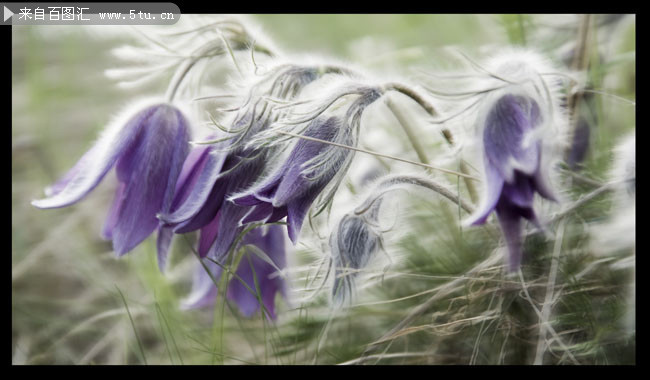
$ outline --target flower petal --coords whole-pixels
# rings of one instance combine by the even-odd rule
[[[269,226],[265,235],[262,228],[257,228],[248,232],[243,239],[242,244],[252,244],[261,250],[270,258],[274,265],[268,263],[253,252],[248,251],[240,263],[236,273],[250,289],[245,286],[237,279],[233,279],[229,284],[227,293],[228,299],[236,302],[241,312],[246,316],[251,316],[260,309],[258,297],[262,302],[271,319],[275,319],[275,301],[276,293],[280,292],[284,293],[284,281],[281,276],[273,276],[277,269],[282,269],[286,267],[284,232],[280,226]],[[257,294],[252,294],[251,290]]]
[[[259,204],[267,202],[268,201],[261,200],[254,194],[247,194],[249,195],[244,195],[234,198],[231,199],[231,201],[238,205],[243,206],[255,206]]]
[[[241,222],[241,224],[246,224],[259,221],[266,222],[268,218],[272,215],[274,210],[273,206],[269,203],[264,202],[254,206],[246,216]]]
[[[288,212],[287,206],[283,206],[278,208],[274,208],[273,212],[269,218],[266,222],[269,223],[273,223],[278,221],[286,216],[287,216]]]
[[[217,179],[209,196],[201,207],[191,218],[176,225],[174,229],[174,233],[187,233],[201,228],[211,222],[223,204],[227,188],[227,180],[222,177],[222,178]]]
[[[89,151],[84,154],[71,170],[58,181],[47,189],[48,198],[32,201],[32,205],[39,208],[55,208],[64,207],[79,201],[98,185],[102,179],[115,164],[120,156],[134,143],[141,132],[145,122],[156,110],[155,106],[146,109],[136,114],[125,124],[113,123],[102,135]]]
[[[303,173],[304,168],[304,164],[316,157],[328,149],[342,150],[344,148],[336,148],[324,143],[303,139],[299,139],[293,149],[284,165],[283,175],[273,197],[273,205],[277,208],[286,204],[317,187],[321,192],[334,176],[340,167],[341,163],[337,162],[333,162],[323,166],[324,173],[319,173],[319,178],[315,180],[307,179]],[[319,118],[315,120],[309,125],[303,135],[327,141],[331,141],[336,137],[337,131],[341,126],[338,118],[331,117],[327,119]],[[346,155],[341,155],[341,161],[345,159]]]
[[[484,192],[485,193],[482,204],[470,218],[463,223],[466,225],[480,225],[485,223],[490,213],[494,210],[501,195],[502,189],[504,185],[504,181],[499,172],[496,168],[486,161],[485,166],[485,180],[486,186]]]
[[[176,182],[189,149],[188,141],[189,137],[186,122],[181,113],[170,106],[160,104],[143,122],[143,128],[135,143],[120,158],[116,166],[116,170],[119,180],[126,184],[122,206],[113,231],[113,246],[116,253],[121,255],[131,250],[153,232],[160,225],[156,215],[170,207]]]
[[[529,176],[515,170],[514,183],[510,184],[506,182],[503,187],[501,196],[507,198],[508,201],[520,207],[532,207],[534,195],[534,185],[532,180]]]
[[[303,196],[290,202],[287,206],[287,224],[288,234],[291,241],[296,244],[298,239],[302,224],[307,213],[311,205],[320,193],[320,191],[311,191]]]
[[[124,190],[126,187],[125,183],[119,182],[116,192],[113,203],[110,209],[102,231],[102,237],[107,240],[112,240],[112,232],[118,220],[118,216],[121,210],[124,198]]]
[[[526,97],[511,95],[503,95],[494,105],[487,118],[483,136],[486,157],[489,162],[498,169],[501,175],[508,183],[512,183],[514,179],[514,170],[517,169],[531,176],[539,167],[540,145],[538,141],[525,145],[525,137],[537,127],[540,121],[539,112],[539,107],[535,101]]]
[[[172,204],[171,211],[176,210],[189,196],[208,160],[211,151],[210,146],[199,146],[192,149],[186,158],[177,182],[175,188],[174,200]]]
[[[193,185],[189,194],[185,196],[186,200],[176,209],[171,212],[160,215],[161,220],[169,224],[177,224],[188,220],[197,214],[202,208],[212,191],[215,183],[220,174],[227,156],[226,152],[211,152],[207,157],[203,167]]]
[[[230,202],[224,202],[220,210],[220,217],[221,221],[217,227],[216,238],[207,255],[214,259],[220,260],[228,254],[235,240],[241,233],[244,229],[244,226],[240,225],[239,221],[243,219],[248,211],[248,208],[236,205]]]
[[[209,251],[216,238],[218,230],[219,224],[219,219],[220,213],[217,213],[212,220],[201,229],[199,239],[198,248],[198,252],[201,258],[205,257]]]
[[[517,206],[511,204],[506,201],[502,201],[497,205],[496,210],[499,222],[507,244],[508,252],[508,270],[511,272],[517,271],[520,267],[522,255],[521,238],[522,229],[521,216]]]

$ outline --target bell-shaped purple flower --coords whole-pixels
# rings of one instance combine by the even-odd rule
[[[484,224],[491,212],[495,209],[507,243],[509,254],[509,271],[515,271],[520,267],[522,253],[521,247],[522,217],[540,226],[533,208],[534,193],[538,192],[543,197],[552,200],[556,199],[546,181],[542,166],[542,150],[541,141],[533,139],[531,134],[539,127],[542,121],[539,105],[532,98],[508,94],[501,97],[493,104],[485,122],[483,135],[486,193],[483,203],[467,223],[473,225]]]
[[[377,228],[379,208],[382,201],[379,198],[365,214],[358,215],[354,213],[346,214],[340,221],[337,227],[330,236],[330,247],[335,278],[332,289],[332,299],[334,304],[339,307],[352,300],[355,295],[355,284],[359,271],[363,270],[374,256],[383,249],[383,239]]]
[[[249,190],[235,196],[231,199],[236,205],[253,207],[241,223],[248,223],[258,221],[270,223],[277,221],[287,216],[288,234],[292,242],[296,243],[305,217],[311,205],[344,165],[349,154],[349,150],[313,140],[299,139],[296,143],[285,162],[263,181]],[[328,118],[320,117],[311,122],[304,132],[305,136],[327,141],[333,141],[340,137],[342,125],[339,118],[333,117]],[[353,143],[351,138],[345,138],[347,146]],[[327,156],[326,160],[318,159]]]
[[[234,277],[229,281],[226,294],[228,299],[236,304],[243,315],[249,317],[255,314],[260,308],[260,299],[267,314],[272,319],[276,319],[275,304],[275,297],[278,292],[286,298],[286,283],[279,271],[286,267],[285,235],[284,228],[278,225],[270,225],[256,228],[245,234],[240,244],[243,247],[249,247],[244,254],[235,273],[239,278]],[[211,260],[203,259],[204,263],[211,272],[212,277],[206,271],[203,265],[198,265],[195,271],[191,293],[183,303],[184,308],[199,308],[213,305],[219,292],[213,279],[218,281],[222,272],[222,268]],[[266,256],[262,258],[254,249],[261,251]]]
[[[233,149],[229,142],[223,141],[221,143],[201,146],[194,149],[184,164],[182,173],[177,184],[176,194],[170,211],[159,215],[165,229],[170,229],[177,233],[185,233],[200,230],[198,251],[201,257],[208,256],[213,259],[220,260],[229,252],[238,235],[242,233],[245,227],[240,222],[249,211],[249,207],[240,206],[226,200],[227,196],[244,190],[252,185],[264,171],[267,150],[237,148]],[[244,116],[235,123],[235,128],[250,124],[251,116]],[[264,127],[252,126],[256,130]]]
[[[102,232],[103,237],[113,241],[113,249],[120,256],[130,251],[159,227],[158,213],[168,211],[172,202],[176,182],[189,149],[189,135],[188,122],[178,109],[168,104],[157,104],[146,108],[133,116],[124,124],[116,124],[109,128],[93,146],[64,177],[46,190],[47,198],[31,202],[37,208],[56,208],[68,206],[80,200],[96,187],[111,168],[115,166],[119,183],[115,198]]]

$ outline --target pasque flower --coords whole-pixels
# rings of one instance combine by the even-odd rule
[[[234,203],[241,206],[253,207],[241,223],[247,223],[256,221],[269,222],[275,222],[287,216],[288,232],[290,239],[296,244],[303,221],[311,205],[338,172],[344,164],[349,154],[349,150],[313,140],[299,139],[296,143],[288,157],[271,175],[257,185],[241,194],[231,197]],[[304,132],[304,136],[332,142],[338,135],[343,127],[339,118],[335,117],[319,117],[312,121]],[[329,153],[329,161],[310,166],[316,158]],[[309,170],[318,165],[319,169],[306,174]],[[349,146],[352,142],[351,136],[345,143]],[[330,150],[336,150],[335,154],[331,154]]]
[[[377,231],[379,209],[382,201],[381,197],[374,201],[369,211],[362,214],[350,213],[345,215],[340,221],[337,227],[330,236],[330,245],[335,278],[332,290],[332,298],[335,305],[342,306],[346,301],[350,302],[354,294],[355,281],[359,271],[366,267],[370,261],[383,247],[383,241],[381,233]]]
[[[474,225],[483,224],[491,212],[495,210],[507,243],[509,254],[509,270],[514,271],[519,268],[521,261],[521,240],[522,218],[539,225],[533,207],[533,201],[535,192],[550,200],[556,200],[543,172],[541,141],[531,138],[542,122],[542,116],[537,102],[530,97],[523,95],[505,94],[494,101],[485,120],[482,138],[484,158],[486,195],[482,205],[468,223]]]
[[[73,168],[57,182],[46,190],[47,198],[33,201],[33,205],[39,208],[56,208],[68,206],[80,200],[96,187],[112,167],[116,168],[118,186],[113,204],[110,210],[102,232],[104,238],[112,240],[114,251],[120,256],[130,251],[159,227],[158,213],[167,211],[171,205],[176,182],[189,149],[189,130],[187,120],[177,108],[169,104],[157,104],[145,108],[134,114],[127,114],[128,118],[126,122],[118,121],[108,128],[91,149],[83,155]]]
[[[251,87],[248,96],[240,107],[240,112],[235,116],[230,133],[232,137],[213,145],[206,145],[195,148],[184,165],[177,187],[176,195],[170,212],[159,215],[167,231],[182,233],[200,230],[198,250],[201,257],[207,256],[220,260],[229,252],[234,241],[243,231],[245,227],[242,221],[251,208],[233,203],[226,200],[231,195],[244,190],[254,184],[263,173],[275,149],[271,147],[243,146],[251,137],[265,131],[274,118],[271,111],[273,107],[264,100],[264,96],[276,96],[282,98],[293,98],[308,84],[316,79],[316,70],[311,67],[284,65],[274,69],[273,73]],[[258,87],[269,79],[273,81],[267,94]]]
[[[262,173],[265,167],[265,158],[268,152],[264,150],[243,148],[228,150],[229,146],[226,141],[216,144],[199,146],[193,150],[184,164],[183,169],[176,187],[176,194],[170,211],[159,216],[166,229],[170,229],[177,233],[185,233],[200,230],[198,250],[201,257],[208,256],[213,259],[220,260],[230,251],[232,244],[245,227],[240,222],[249,211],[249,207],[242,207],[226,200],[227,196],[251,186]],[[249,123],[250,117],[245,117],[236,122],[236,128]]]
[[[234,277],[228,282],[226,294],[229,300],[235,302],[242,314],[249,317],[255,314],[260,308],[260,299],[269,317],[275,319],[275,297],[278,292],[286,298],[286,284],[284,279],[278,271],[286,267],[285,235],[284,228],[279,225],[270,225],[256,228],[245,234],[239,246],[246,248],[243,256],[235,273],[238,277]],[[219,281],[223,269],[217,264],[209,259],[203,259],[203,262],[210,271],[210,275],[202,265],[198,265],[194,275],[191,293],[183,303],[184,308],[199,308],[213,305],[218,294],[218,290],[214,280]],[[265,260],[252,250],[261,250],[273,264]]]

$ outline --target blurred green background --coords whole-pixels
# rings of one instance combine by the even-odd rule
[[[269,328],[260,318],[245,320],[226,312],[226,319],[212,318],[212,310],[182,312],[177,305],[189,288],[189,270],[194,261],[185,260],[177,245],[173,257],[175,265],[165,277],[158,272],[152,239],[118,261],[112,252],[110,242],[101,241],[99,233],[113,195],[115,182],[111,174],[88,197],[74,206],[55,210],[37,210],[29,202],[43,196],[43,189],[67,171],[90,146],[112,115],[137,96],[165,91],[167,83],[157,83],[140,90],[121,90],[103,72],[120,65],[109,50],[132,40],[128,36],[102,28],[13,26],[12,33],[12,360],[13,364],[148,364],[265,363],[339,363],[357,358],[365,345],[395,324],[406,309],[416,307],[421,298],[414,298],[406,307],[363,308],[333,327],[322,357],[316,361],[313,346],[328,316],[323,301],[314,311],[302,310],[300,317],[283,321],[281,326]],[[454,68],[444,49],[455,46],[475,56],[509,44],[533,46],[560,62],[559,49],[574,38],[579,18],[569,15],[556,18],[533,15],[318,15],[251,15],[285,52],[328,55],[363,65],[368,69],[411,77],[410,67]],[[596,24],[594,44],[606,59],[606,65],[593,64],[589,74],[596,88],[627,98],[635,98],[635,16],[627,16],[613,24]],[[404,249],[413,253],[405,268],[439,274],[458,275],[479,261],[482,240],[471,241],[469,237],[454,237],[443,243],[439,253],[458,243],[468,255],[452,258],[430,254],[432,241],[414,238],[429,235],[447,216],[431,217],[441,210],[423,198],[424,209],[413,209],[413,229],[403,240]],[[620,137],[635,128],[634,107],[607,97],[596,97],[598,119],[593,135],[593,144],[586,166],[586,174],[603,179],[611,160],[611,149]],[[473,350],[474,326],[452,343],[428,331],[413,336],[410,350],[401,341],[394,346],[414,353],[424,347],[437,354],[401,357],[381,363],[469,364],[469,358],[460,353]],[[623,343],[598,340],[614,330],[601,329],[597,318],[587,322],[598,328],[586,331],[581,343],[594,345],[584,348],[583,363],[617,364],[634,362],[634,340]],[[413,279],[387,288],[386,300],[430,289],[432,283]],[[619,303],[604,303],[616,317],[602,322],[608,326],[621,315],[621,294],[607,294]],[[512,355],[505,363],[528,364],[531,357]],[[603,219],[608,203],[591,210],[591,217]],[[482,300],[465,307],[462,313],[482,312]],[[617,286],[630,280],[607,272]],[[488,354],[477,363],[498,364]],[[507,343],[498,339],[492,343],[497,351]],[[125,300],[131,315],[125,312]]]

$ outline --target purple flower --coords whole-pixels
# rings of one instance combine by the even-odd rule
[[[184,164],[182,173],[176,186],[177,191],[170,211],[159,216],[166,227],[176,233],[184,233],[200,230],[198,251],[201,257],[207,256],[220,261],[229,252],[234,241],[243,231],[245,227],[240,222],[249,211],[248,207],[239,206],[226,201],[226,197],[252,185],[262,173],[265,166],[265,159],[268,151],[262,150],[237,148],[231,151],[226,151],[229,147],[227,141],[219,144],[202,146],[194,149]],[[236,125],[240,126],[249,123],[250,117],[244,117]]]
[[[159,227],[159,221],[156,216],[159,212],[166,212],[171,205],[176,182],[189,149],[189,137],[188,122],[178,109],[168,104],[159,104],[148,107],[134,115],[124,124],[116,124],[108,129],[89,151],[85,153],[73,168],[57,182],[46,190],[47,198],[31,202],[37,208],[56,208],[68,206],[80,200],[96,187],[114,165],[119,183],[113,204],[110,210],[102,232],[102,236],[113,241],[113,249],[120,256],[130,251]]]
[[[370,261],[383,247],[383,240],[381,234],[377,231],[378,215],[381,199],[378,199],[369,211],[361,215],[353,213],[347,214],[342,218],[337,227],[330,236],[330,246],[335,277],[332,289],[332,298],[335,305],[343,306],[345,302],[350,302],[355,294],[355,282],[360,270],[364,269]]]
[[[256,228],[245,234],[240,245],[247,248],[235,273],[239,278],[234,277],[228,282],[227,297],[230,301],[234,301],[243,315],[249,317],[255,314],[260,308],[260,298],[270,318],[275,319],[275,295],[280,292],[286,299],[286,283],[278,271],[286,268],[285,235],[284,229],[278,225],[271,225]],[[201,264],[195,270],[191,293],[183,303],[184,307],[188,309],[205,307],[213,305],[216,299],[218,292],[216,284]],[[221,267],[210,260],[202,260],[216,281],[219,281],[222,271]],[[264,259],[254,252],[255,249],[262,251],[273,264]]]
[[[285,162],[268,178],[252,188],[232,198],[233,202],[238,205],[252,207],[242,223],[261,221],[269,223],[277,221],[287,216],[288,234],[292,242],[296,243],[305,217],[311,205],[344,165],[349,155],[349,150],[319,142],[299,138]],[[320,117],[311,122],[304,132],[304,136],[330,141],[336,140],[341,131],[342,125],[339,119],[335,117],[326,118]],[[347,137],[346,145],[352,145],[352,139]]]
[[[542,149],[540,141],[530,139],[532,132],[541,125],[542,118],[538,104],[528,96],[504,95],[497,100],[488,114],[483,135],[483,139],[486,188],[486,194],[483,204],[468,222],[472,225],[484,224],[491,212],[496,209],[497,216],[507,243],[509,254],[509,271],[515,271],[519,268],[522,254],[521,249],[521,219],[525,218],[539,226],[533,207],[534,192],[538,192],[543,197],[552,200],[556,199],[545,179],[541,162]]]

